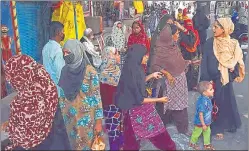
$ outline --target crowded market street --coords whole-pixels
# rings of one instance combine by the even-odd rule
[[[248,103],[249,99],[248,54],[248,25],[244,19],[248,19],[248,2],[237,2],[159,1],[105,1],[81,1],[74,2],[61,0],[60,2],[39,2],[35,3],[1,2],[1,15],[2,19],[1,24],[2,39],[1,48],[2,57],[1,66],[1,150],[61,150],[214,150],[248,150]],[[231,65],[224,64],[224,55],[230,57]],[[25,18],[25,7],[30,8]],[[36,16],[35,20],[25,21],[31,18]]]

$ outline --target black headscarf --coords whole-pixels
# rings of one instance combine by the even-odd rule
[[[144,70],[141,65],[143,57],[146,53],[147,50],[145,46],[139,44],[135,44],[128,48],[126,61],[125,63],[122,70],[120,79],[119,83],[117,87],[117,92],[115,98],[115,104],[120,108],[124,110],[128,110],[136,106],[137,106],[141,105],[143,101],[146,97],[145,76]]]
[[[159,23],[152,37],[151,41],[150,50],[151,48],[150,53],[149,59],[147,65],[147,71],[149,75],[150,73],[151,56],[154,54],[154,50],[157,38],[160,34],[160,33],[165,26],[169,24],[166,22],[170,19],[174,20],[172,16],[167,14],[165,15],[161,18]]]
[[[204,30],[206,30],[210,25],[210,23],[205,13],[205,8],[201,6],[196,9],[196,14],[193,16],[192,21],[193,19],[194,29],[195,29],[199,31]]]

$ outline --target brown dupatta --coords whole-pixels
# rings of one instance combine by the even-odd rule
[[[162,31],[161,32],[156,42],[156,45],[155,52],[152,56],[151,61],[152,72],[156,72],[161,70],[162,69],[166,70],[168,72],[173,76],[175,77],[180,75],[185,70],[188,65],[188,63],[187,61],[183,59],[182,55],[177,45],[174,45],[173,42],[171,29],[169,25],[166,25]]]

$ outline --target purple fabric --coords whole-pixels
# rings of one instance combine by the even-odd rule
[[[162,121],[156,109],[154,104],[151,104],[147,103],[149,104],[144,104],[141,106],[133,108],[130,111],[129,109],[129,113],[131,120],[131,124],[132,122],[134,132],[136,136],[138,139],[145,138],[149,138],[153,137],[162,133],[166,130]]]
[[[140,148],[140,140],[137,140],[137,139],[133,130],[132,123],[129,114],[126,114],[124,121],[125,126],[124,129],[124,145],[123,150],[139,150]],[[166,129],[165,131],[154,137],[149,138],[149,139],[153,145],[157,148],[161,150],[168,150],[172,151],[176,150],[176,146],[174,142],[171,138]]]

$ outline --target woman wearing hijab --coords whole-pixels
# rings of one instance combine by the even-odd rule
[[[94,37],[93,32],[91,28],[87,28],[84,32],[84,36],[82,37],[80,41],[82,42],[85,47],[87,57],[88,57],[91,64],[93,66],[97,69],[99,69],[102,63],[100,52],[98,52],[99,50],[99,48],[95,47],[92,42],[92,41]]]
[[[53,142],[57,134],[55,134],[55,128],[53,122],[55,118],[55,114],[57,109],[58,99],[57,89],[55,85],[43,66],[37,63],[31,58],[25,55],[16,55],[9,59],[6,64],[5,68],[6,80],[10,82],[11,86],[17,91],[17,95],[12,101],[10,105],[10,115],[7,128],[7,132],[9,133],[9,138],[11,145],[7,146],[6,150],[20,149],[31,150],[56,150],[51,148],[52,145],[56,145]],[[60,146],[65,142],[59,142]]]
[[[171,119],[175,122],[177,129],[179,133],[188,134],[188,115],[187,111],[188,105],[188,95],[187,82],[185,72],[187,68],[191,61],[184,59],[178,46],[177,43],[179,35],[179,31],[176,25],[168,24],[164,19],[161,23],[160,31],[156,40],[153,53],[150,57],[151,61],[149,66],[150,66],[149,70],[151,73],[156,72],[161,72],[165,75],[166,79],[159,80],[155,82],[156,92],[157,96],[161,97],[162,96],[166,96],[169,98],[169,102],[165,103],[164,105],[158,104],[159,113],[165,124],[171,123]],[[182,29],[183,31],[186,29]]]
[[[207,37],[207,29],[208,29],[210,25],[210,21],[207,17],[205,13],[205,11],[204,7],[198,7],[196,10],[196,14],[194,15],[192,19],[193,21],[194,29],[196,29],[198,31],[200,39],[201,48],[201,52],[203,53],[202,49],[203,49],[202,47],[206,41]]]
[[[119,56],[116,52],[114,47],[108,46],[106,47],[105,47],[102,53],[102,58],[103,62],[102,66],[102,70],[100,74],[100,92],[102,100],[102,102],[104,110],[105,124],[106,128],[108,131],[110,147],[110,150],[120,150],[122,145],[123,139],[122,141],[121,120],[122,116],[121,111],[114,103],[114,95],[116,92],[116,88],[118,84],[121,73],[119,66]]]
[[[151,67],[151,63],[152,55],[154,55],[155,54],[156,42],[159,37],[161,31],[166,25],[169,26],[169,25],[174,23],[173,20],[174,20],[172,16],[170,15],[164,15],[161,19],[151,39],[150,46],[150,51],[149,58],[147,64],[147,74],[151,74],[152,73],[151,69],[150,65]]]
[[[134,44],[139,44],[143,45],[147,48],[147,52],[145,58],[146,59],[148,59],[149,55],[150,47],[150,42],[145,32],[143,24],[139,21],[134,21],[132,25],[132,33],[129,37],[128,42],[127,44],[128,48],[132,46]],[[146,72],[146,66],[147,62],[144,63],[146,64],[142,64],[143,67],[145,72]]]
[[[116,105],[125,112],[124,127],[124,145],[123,150],[139,150],[140,146],[140,139],[149,139],[158,149],[163,150],[175,150],[176,148],[175,144],[170,137],[161,120],[155,108],[154,103],[159,102],[167,102],[167,97],[157,98],[147,98],[146,91],[145,82],[155,78],[161,78],[161,74],[158,72],[151,74],[146,77],[141,64],[145,54],[146,54],[146,47],[140,44],[133,44],[128,50],[126,61],[123,68],[118,86],[116,95],[115,100]]]
[[[190,60],[194,61],[199,60],[200,57],[199,50],[200,41],[198,31],[194,29],[193,24],[191,19],[186,19],[188,20],[184,20],[184,29],[185,27],[186,31],[180,33],[180,46],[183,57],[186,60]],[[199,69],[198,65],[193,65],[190,65],[188,69],[188,72],[186,73],[188,86],[188,90],[191,91],[195,89],[197,85],[199,74]]]
[[[237,40],[233,39],[228,36],[234,31],[234,25],[230,18],[220,18],[216,20],[213,27],[214,37],[208,39],[204,47],[203,55],[201,63],[201,81],[213,81],[215,91],[213,100],[218,108],[218,113],[216,114],[214,122],[211,125],[212,134],[216,134],[217,139],[223,139],[223,135],[225,131],[234,132],[241,126],[241,122],[239,113],[233,88],[233,81],[240,82],[244,79],[245,73],[245,68],[243,60],[243,56],[242,51]]]
[[[103,112],[101,99],[100,95],[99,80],[97,72],[95,68],[91,66],[91,65],[84,50],[84,45],[77,40],[67,40],[63,48],[64,56],[66,65],[62,69],[61,76],[58,85],[63,89],[62,96],[59,101],[63,116],[70,142],[72,150],[90,150],[94,137],[99,134],[102,130],[102,124]]]
[[[112,29],[111,38],[113,45],[120,54],[121,60],[120,68],[122,69],[123,63],[124,65],[125,57],[125,50],[126,40],[125,33],[126,35],[125,29],[126,29],[124,25],[123,26],[122,22],[118,21],[116,22],[115,22]]]

